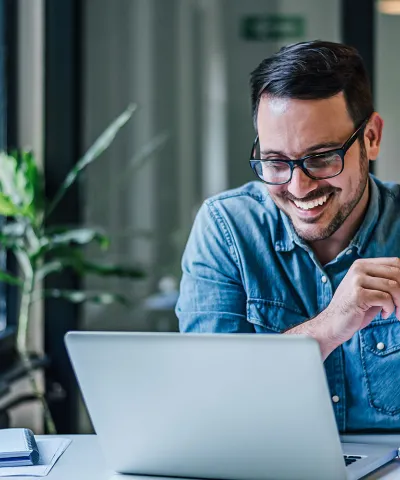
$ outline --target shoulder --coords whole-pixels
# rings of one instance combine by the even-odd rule
[[[399,240],[400,236],[400,185],[392,182],[384,182],[372,176],[372,178],[379,191],[379,217],[378,222],[375,228],[374,238],[376,239],[376,248],[380,247],[380,256],[400,256],[400,244]]]
[[[229,217],[234,214],[240,216],[245,215],[248,217],[264,217],[266,214],[276,219],[278,214],[277,208],[269,195],[267,188],[261,182],[253,181],[234,189],[228,190],[208,198],[204,203],[210,210]]]
[[[267,190],[261,182],[253,181],[245,184],[237,188],[232,189],[222,192],[207,199],[205,203],[212,204],[218,202],[240,201],[247,198],[255,200],[257,202],[264,202],[269,196]]]
[[[385,202],[391,202],[393,201],[399,204],[400,200],[400,185],[394,182],[387,182],[383,181],[372,175],[371,176],[372,180],[374,181],[378,188],[382,199]]]
[[[228,245],[235,245],[238,250],[247,252],[251,250],[262,252],[267,248],[272,248],[278,234],[281,236],[283,227],[279,210],[271,198],[265,185],[258,181],[247,183],[238,188],[226,191],[209,198],[204,202],[202,214],[207,216],[209,222],[213,223],[225,237]]]

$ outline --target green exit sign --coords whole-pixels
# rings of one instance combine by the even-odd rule
[[[305,36],[305,21],[304,17],[297,15],[258,15],[246,16],[241,20],[240,29],[240,36],[246,40],[251,41],[286,40],[284,39],[298,39]]]

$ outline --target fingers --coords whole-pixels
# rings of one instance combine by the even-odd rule
[[[370,264],[362,267],[367,275],[374,277],[384,278],[389,280],[394,280],[400,283],[400,267],[386,265],[374,264]]]
[[[363,264],[378,264],[383,265],[392,266],[400,268],[400,258],[398,257],[379,257],[377,258],[371,258],[359,259],[354,262],[354,265],[358,263]]]
[[[396,311],[396,316],[400,321],[400,283],[397,281],[392,279],[373,277],[369,276],[365,276],[361,284],[362,288],[369,290],[378,291],[383,292],[390,295],[394,306],[393,307]],[[382,315],[383,318],[388,318],[383,315]],[[391,309],[390,315],[393,311]]]
[[[370,290],[364,289],[361,296],[362,300],[361,305],[358,306],[365,312],[372,307],[382,307],[382,318],[387,318],[394,312],[395,306],[392,297],[389,293],[378,290]]]
[[[400,258],[396,257],[389,257],[387,258],[380,258],[362,259],[355,261],[351,269],[353,270],[355,285],[370,289],[379,290],[390,294],[396,309],[396,316],[400,321]],[[383,313],[382,318],[387,318]],[[376,281],[373,280],[374,277]]]

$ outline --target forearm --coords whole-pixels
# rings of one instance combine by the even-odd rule
[[[342,343],[332,331],[331,327],[332,323],[329,319],[329,313],[326,311],[322,311],[318,316],[314,317],[307,321],[290,329],[285,331],[284,334],[301,334],[309,336],[317,340],[319,344],[323,361],[330,355],[330,353]]]

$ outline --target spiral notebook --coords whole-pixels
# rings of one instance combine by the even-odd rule
[[[21,428],[0,429],[0,467],[29,466],[37,464],[39,460],[39,451],[33,432],[29,429]]]

